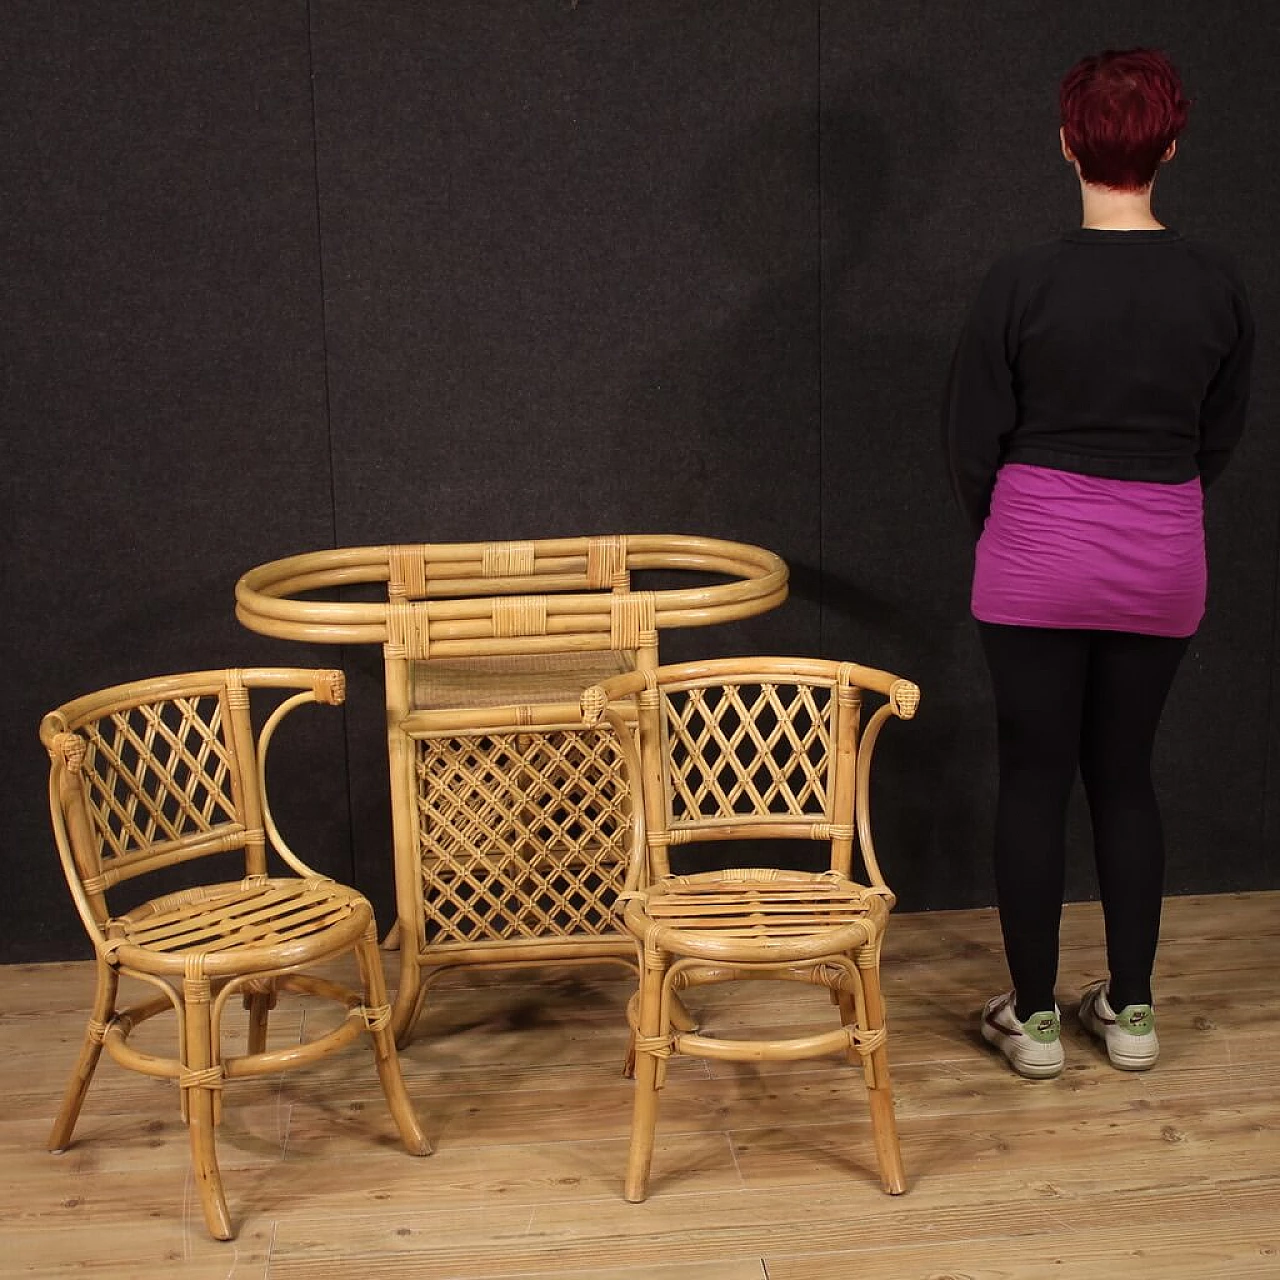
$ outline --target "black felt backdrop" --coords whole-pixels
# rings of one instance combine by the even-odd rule
[[[298,551],[339,545],[640,531],[700,532],[772,546],[793,566],[793,598],[778,612],[732,628],[671,635],[667,655],[774,650],[854,658],[912,675],[925,689],[922,715],[884,735],[876,817],[883,859],[907,909],[986,905],[994,776],[986,679],[967,612],[968,545],[941,474],[936,411],[951,340],[987,262],[1008,248],[1057,234],[1078,217],[1072,178],[1056,153],[1055,82],[1081,52],[1144,43],[1168,48],[1182,68],[1197,106],[1156,205],[1169,223],[1232,248],[1250,285],[1262,335],[1250,434],[1210,501],[1211,608],[1174,693],[1157,758],[1173,893],[1277,887],[1280,724],[1272,699],[1280,536],[1275,357],[1277,173],[1268,158],[1280,33],[1261,5],[1050,3],[543,0],[98,6],[19,0],[7,8],[3,114],[4,427],[0,490],[4,559],[2,826],[7,867],[2,961],[48,960],[86,954],[48,836],[38,718],[64,698],[118,680],[186,668],[257,662],[344,665],[352,692],[345,712],[316,711],[290,732],[276,787],[282,823],[315,863],[366,888],[389,920],[391,885],[379,653],[293,645],[249,634],[232,618],[231,585],[248,566]],[[1093,894],[1083,805],[1072,810],[1072,897]]]

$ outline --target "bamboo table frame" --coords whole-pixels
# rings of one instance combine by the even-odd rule
[[[577,700],[585,688],[624,671],[655,667],[659,630],[735,621],[766,612],[787,598],[787,566],[775,553],[745,544],[682,535],[622,535],[498,543],[388,545],[319,551],[275,561],[248,571],[236,586],[236,616],[249,629],[278,638],[335,644],[378,643],[383,646],[400,971],[392,1021],[398,1043],[408,1041],[430,983],[454,966],[617,960],[634,966],[634,944],[615,919],[612,905],[625,877],[630,831],[623,764],[612,731],[583,725]],[[690,572],[729,580],[686,588],[635,592],[631,574],[647,570]],[[295,598],[359,585],[386,583],[386,600],[369,602]]]

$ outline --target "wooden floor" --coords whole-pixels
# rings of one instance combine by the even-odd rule
[[[88,964],[0,967],[0,1275],[263,1278],[274,1280],[551,1276],[588,1280],[1076,1280],[1280,1277],[1280,893],[1169,900],[1158,985],[1162,1061],[1150,1074],[1116,1073],[1064,1010],[1068,1070],[1054,1082],[1021,1081],[976,1038],[973,1014],[1005,974],[991,911],[895,917],[884,959],[899,1121],[911,1192],[891,1199],[877,1189],[861,1074],[835,1060],[762,1067],[675,1060],[664,1096],[651,1200],[631,1206],[620,1199],[631,1085],[619,1075],[626,976],[604,968],[457,976],[431,1005],[403,1064],[437,1153],[415,1161],[398,1148],[364,1048],[280,1079],[229,1084],[219,1150],[238,1240],[222,1245],[205,1236],[172,1085],[138,1077],[103,1059],[70,1151],[50,1156],[42,1146],[83,1028],[92,982]],[[760,984],[730,1006],[725,988],[699,991],[704,1024],[732,1033],[779,1024],[831,1025],[824,991]],[[1099,911],[1084,904],[1067,908],[1060,993],[1102,974]],[[281,1004],[272,1037],[297,1037],[309,1010]]]

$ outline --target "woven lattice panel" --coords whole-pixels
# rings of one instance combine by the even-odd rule
[[[123,857],[155,844],[211,831],[216,826],[240,820],[230,792],[231,757],[222,735],[222,705],[216,696],[177,699],[116,712],[80,729],[88,743],[82,775],[105,861]]]
[[[762,814],[816,817],[827,813],[833,707],[832,691],[820,688],[762,683],[694,688],[664,695],[669,743],[673,825],[709,818]]]
[[[610,729],[424,738],[417,743],[418,824],[428,945],[611,934],[618,932],[611,908],[626,876],[625,780],[622,760]]]

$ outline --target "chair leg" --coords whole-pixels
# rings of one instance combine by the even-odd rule
[[[392,1017],[388,1001],[375,928],[372,923],[355,950],[364,988],[366,1008],[374,1014],[369,1026],[380,1080],[387,1103],[406,1149],[413,1155],[423,1156],[431,1153],[432,1147],[421,1127],[405,1086],[392,1030]]]
[[[248,1014],[248,1031],[247,1052],[251,1055],[265,1052],[266,1048],[270,1011],[276,1006],[276,992],[273,984],[266,990],[249,989],[244,996],[244,1004]]]
[[[883,1040],[870,1056],[871,1077],[868,1081],[868,1096],[873,1134],[883,1189],[894,1196],[908,1190],[898,1135],[886,1044]],[[885,1014],[877,956],[870,966],[860,966],[869,1027],[870,1031],[885,1028]]]
[[[97,966],[97,983],[92,1012],[78,1059],[65,1093],[63,1102],[52,1127],[48,1141],[48,1150],[59,1153],[68,1147],[85,1098],[100,1058],[105,1028],[114,1013],[119,980],[117,971],[99,958]]]
[[[399,981],[391,1017],[391,1026],[396,1046],[400,1049],[406,1048],[411,1041],[414,1029],[421,1015],[426,993],[418,960],[417,949],[406,942],[407,931],[400,929],[398,935],[398,944],[400,955]]]
[[[641,979],[638,1027],[638,1040],[633,1036],[635,1089],[633,1103],[633,1115],[624,1192],[626,1201],[637,1203],[647,1199],[658,1109],[658,1083],[659,1055],[644,1045],[645,1040],[654,1041],[671,1032],[661,1024],[661,993],[665,964],[652,966],[647,956]]]
[[[838,1004],[842,1026],[848,1027],[856,1024],[857,1018],[855,1001],[851,993],[842,988],[832,990],[832,1001]],[[861,1065],[861,1056],[851,1043],[847,1052],[848,1061],[853,1065]]]
[[[217,1156],[214,1135],[221,1078],[214,1079],[216,1073],[211,1021],[210,984],[206,978],[188,976],[183,983],[185,1032],[184,1059],[186,1077],[180,1082],[184,1089],[186,1115],[191,1147],[192,1169],[208,1230],[215,1239],[230,1240],[234,1235],[227,1207]]]
[[[636,1043],[639,1018],[640,990],[638,985],[637,990],[628,998],[626,1009],[626,1017],[628,1028],[628,1037],[622,1072],[623,1078],[634,1079],[636,1068]]]
[[[639,1021],[638,1011],[632,1006],[638,1002],[638,991],[628,1009],[628,1019],[630,1030],[622,1073],[625,1078],[634,1078],[636,1073],[636,1033],[635,1026]],[[672,1027],[679,1032],[692,1032],[698,1029],[698,1022],[679,998],[673,994],[669,998],[669,1015]],[[630,1023],[633,1017],[636,1024]]]

